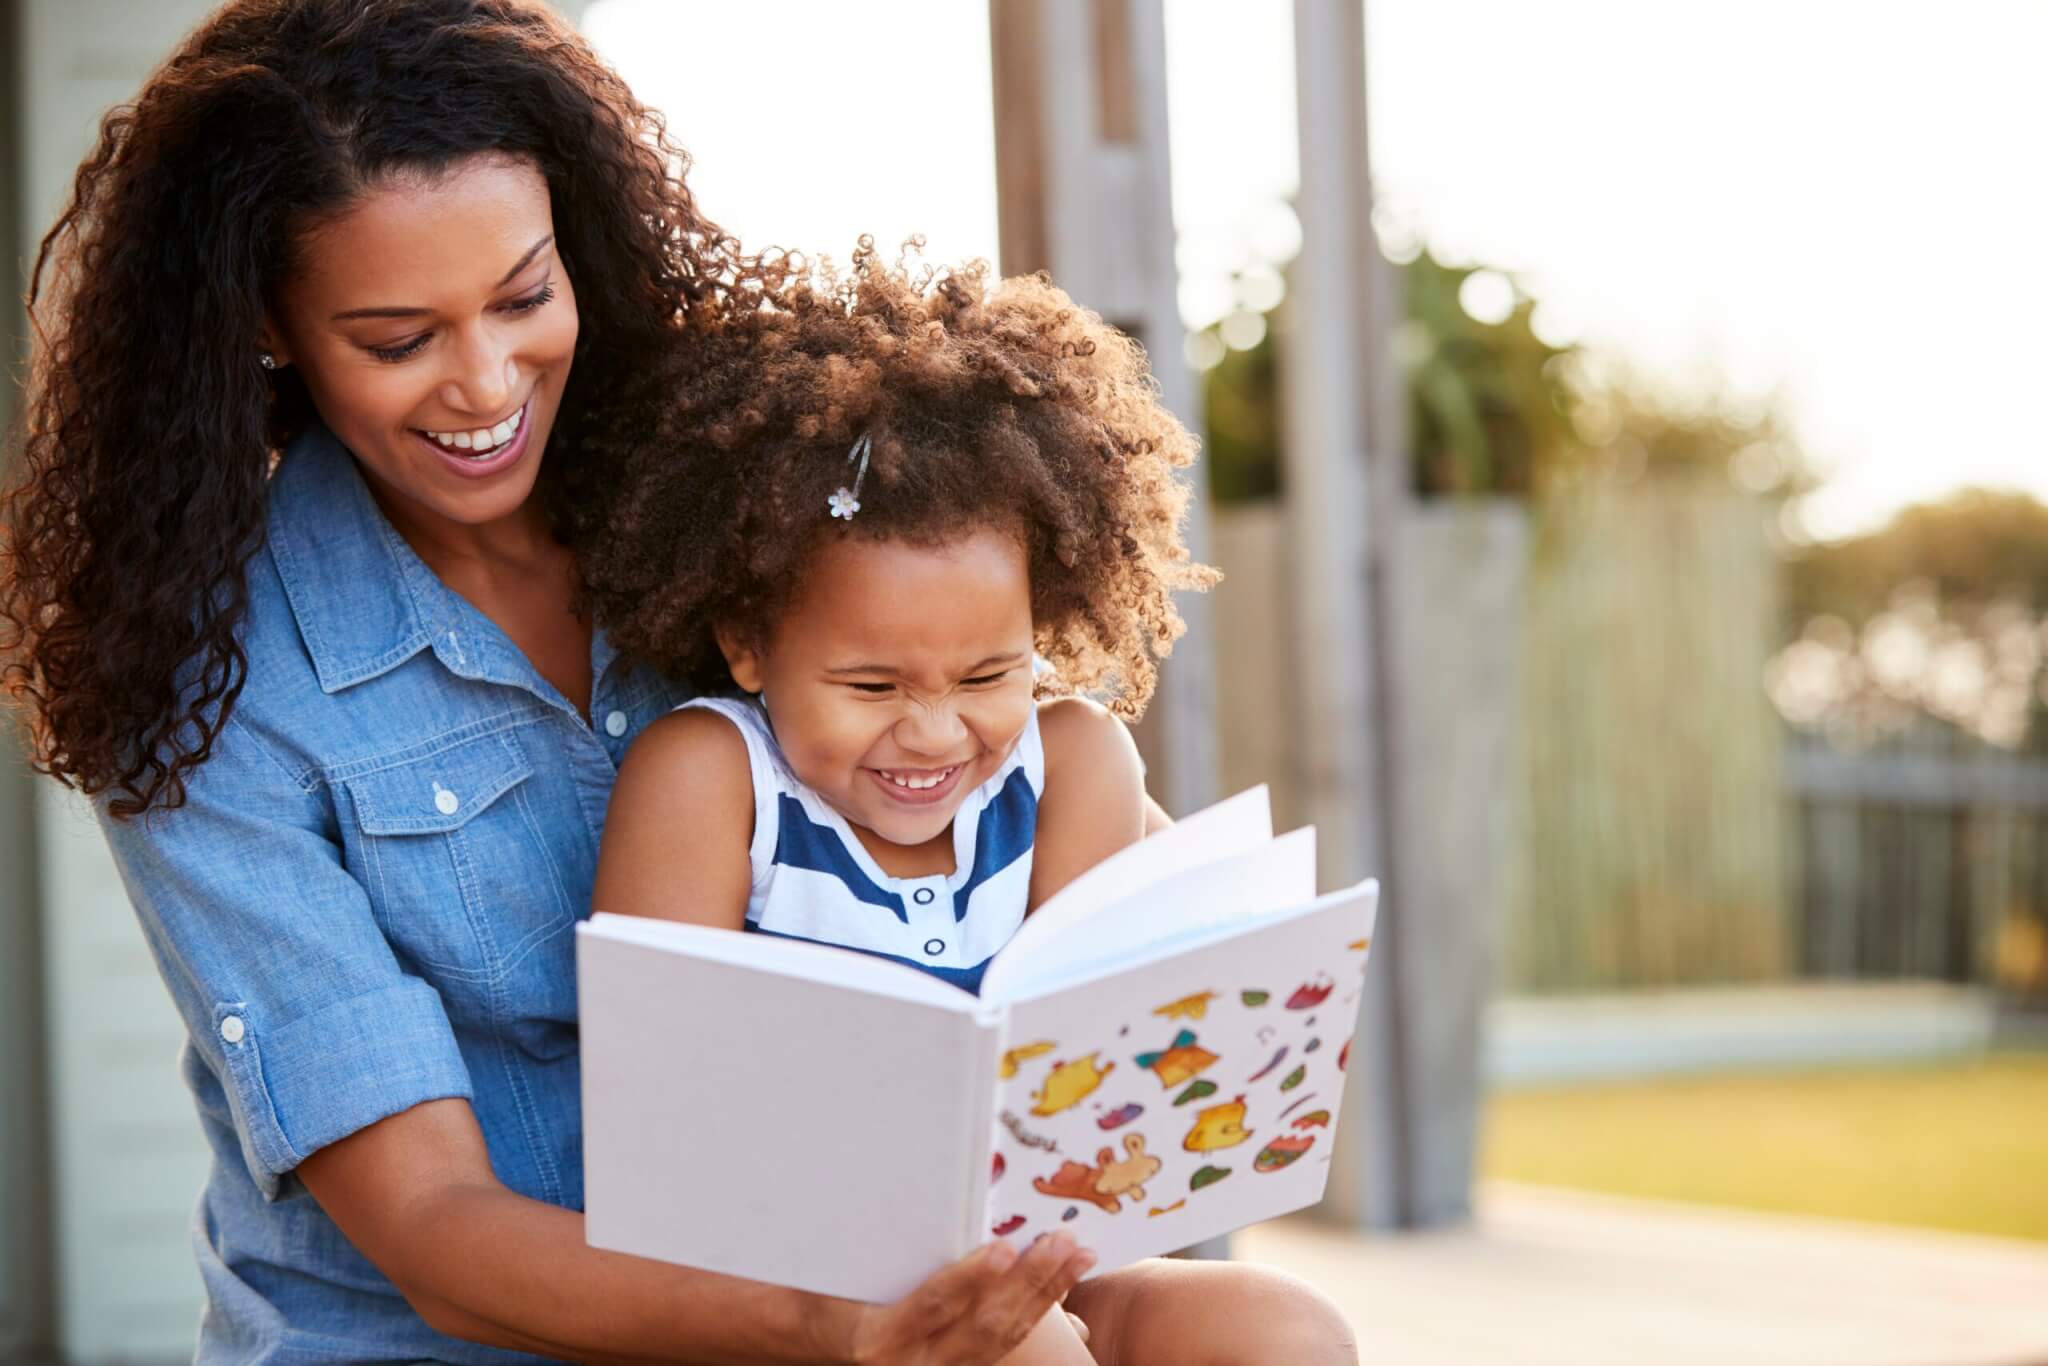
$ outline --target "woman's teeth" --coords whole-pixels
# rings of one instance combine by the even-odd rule
[[[508,440],[519,429],[523,416],[523,407],[509,418],[493,427],[469,431],[449,432],[423,431],[425,435],[447,449],[469,451],[487,454]]]
[[[920,774],[905,774],[884,770],[877,770],[881,775],[896,786],[912,790],[926,790],[937,786],[950,777],[955,770],[951,767],[936,772]]]

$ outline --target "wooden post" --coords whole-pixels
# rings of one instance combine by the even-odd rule
[[[1194,431],[1201,432],[1197,390],[1183,355],[1184,330],[1178,315],[1167,137],[1162,0],[990,0],[1001,270],[1006,276],[1046,269],[1069,294],[1145,344],[1165,403]],[[1202,595],[1185,595],[1178,602],[1189,631],[1176,647],[1146,719],[1135,729],[1153,794],[1170,810],[1183,816],[1220,796],[1210,608]],[[1197,469],[1188,527],[1189,548],[1201,560],[1208,545],[1208,497]]]
[[[1280,335],[1287,525],[1296,646],[1296,760],[1307,816],[1319,828],[1323,885],[1338,886],[1369,874],[1382,878],[1383,896],[1342,1125],[1324,1213],[1371,1229],[1398,1227],[1407,1220],[1408,1165],[1404,1142],[1400,975],[1395,970],[1401,887],[1393,867],[1391,711],[1395,703],[1382,648],[1392,532],[1406,487],[1400,452],[1399,386],[1385,352],[1395,313],[1394,280],[1371,233],[1362,0],[1296,0],[1295,18],[1302,241]]]

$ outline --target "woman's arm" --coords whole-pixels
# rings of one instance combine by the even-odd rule
[[[466,1102],[430,1102],[374,1125],[313,1154],[298,1169],[307,1188],[357,1247],[390,1278],[427,1322],[441,1332],[495,1346],[596,1362],[825,1363],[995,1363],[1020,1342],[1093,1263],[1063,1235],[1034,1245],[1020,1256],[996,1242],[937,1274],[895,1306],[869,1306],[590,1248],[584,1242],[583,1215],[519,1196],[494,1180],[480,1130]]]
[[[1070,696],[1043,703],[1038,713],[1046,767],[1044,793],[1039,806],[1029,903],[1033,910],[1081,873],[1150,832],[1149,799],[1143,790],[1143,769],[1135,745],[1123,723],[1098,704]]]

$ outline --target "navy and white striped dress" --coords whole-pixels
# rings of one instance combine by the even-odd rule
[[[840,814],[789,771],[760,705],[748,699],[700,698],[683,705],[716,711],[734,724],[745,739],[753,785],[754,829],[750,851],[751,883],[745,930],[850,948],[899,961],[976,992],[989,960],[1015,934],[1027,908],[1037,810],[1044,783],[1044,759],[1035,709],[1012,753],[997,771],[964,799],[953,821],[955,872],[914,878],[894,878],[882,870]]]

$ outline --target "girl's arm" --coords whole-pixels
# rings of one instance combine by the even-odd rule
[[[1070,696],[1040,704],[1039,721],[1046,766],[1044,791],[1039,808],[1029,901],[1033,910],[1082,872],[1148,833],[1150,802],[1143,789],[1143,768],[1135,745],[1123,723],[1097,704]]]
[[[714,711],[690,709],[671,713],[650,724],[633,743],[621,765],[608,807],[591,903],[592,910],[673,919],[737,930],[743,928],[751,882],[749,846],[753,833],[753,791],[746,742],[731,721]]]

